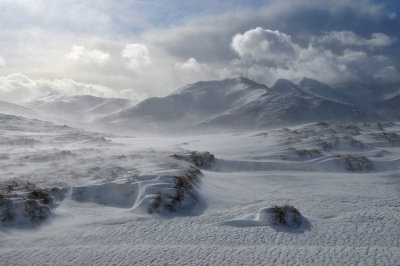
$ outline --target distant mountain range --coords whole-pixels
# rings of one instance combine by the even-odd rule
[[[108,131],[131,132],[142,132],[153,131],[157,133],[170,132],[197,131],[202,130],[206,131],[242,130],[291,125],[319,121],[338,121],[349,122],[395,120],[400,119],[400,88],[393,87],[389,89],[379,88],[375,89],[367,88],[360,84],[349,84],[339,87],[333,87],[314,80],[305,78],[296,83],[285,79],[278,79],[271,88],[245,78],[240,77],[216,81],[203,81],[188,85],[173,92],[165,97],[151,97],[135,105],[126,99],[103,98],[91,96],[65,96],[59,95],[42,98],[19,105],[0,101],[0,113],[13,114],[33,118],[42,118],[49,121],[77,125],[85,125]]]
[[[111,114],[115,112],[120,111],[131,106],[131,102],[127,99],[111,98],[104,98],[86,95],[80,96],[58,96],[49,98],[39,99],[26,103],[25,106],[36,110],[44,114],[50,115],[61,118],[72,123],[89,123],[94,119],[103,116]]]
[[[235,78],[218,81],[203,81],[188,85],[162,98],[155,97],[147,99],[132,107],[112,115],[97,119],[94,123],[107,127],[138,131],[154,130],[171,132],[185,130],[241,130],[290,125],[319,121],[335,121],[352,122],[385,120],[396,119],[400,117],[400,95],[389,98],[383,94],[379,95],[376,91],[362,90],[359,86],[354,92],[348,87],[335,88],[314,80],[305,78],[297,83],[284,79],[280,79],[270,88],[245,78]],[[358,98],[356,92],[361,90],[363,101]]]
[[[21,116],[29,118],[39,119],[53,122],[61,124],[67,124],[75,126],[81,126],[89,123],[95,119],[100,117],[109,115],[127,108],[132,105],[131,101],[126,99],[110,98],[104,98],[86,95],[76,96],[51,95],[47,97],[41,97],[32,101],[15,104],[3,101],[0,101],[0,113]]]
[[[30,118],[39,118],[40,116],[40,114],[36,111],[32,109],[16,104],[7,102],[5,101],[0,101],[0,113],[3,114],[13,115],[25,117]]]

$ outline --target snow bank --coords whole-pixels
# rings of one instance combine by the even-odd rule
[[[278,230],[283,230],[295,232],[303,232],[306,230],[310,229],[311,225],[307,219],[300,213],[298,209],[290,205],[286,205],[280,206],[274,205],[276,206],[270,207],[261,208],[256,215],[252,214],[245,215],[249,219],[238,219],[228,220],[219,224],[236,227],[248,227],[269,226],[274,228]]]
[[[73,187],[72,190],[71,198],[79,202],[93,202],[98,204],[117,207],[124,208],[131,208],[135,204],[138,194],[138,183],[124,183],[120,184],[111,182],[99,185],[95,185],[78,187]]]
[[[172,187],[167,184],[163,187],[159,187],[159,191],[156,192],[151,198],[150,204],[148,208],[148,213],[160,213],[165,214],[166,211],[171,212],[175,212],[179,210],[186,211],[190,211],[189,209],[195,206],[199,201],[200,196],[196,188],[196,184],[199,182],[199,178],[202,173],[197,167],[192,166],[180,173],[172,176],[171,181],[173,181]]]

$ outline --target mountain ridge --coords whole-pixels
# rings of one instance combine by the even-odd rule
[[[340,90],[312,79],[304,78],[297,84],[287,79],[278,79],[273,86],[269,87],[246,78],[240,77],[221,80],[201,81],[187,85],[174,91],[165,97],[153,97],[145,100],[132,107],[112,115],[95,120],[96,125],[104,124],[108,127],[138,131],[154,130],[175,131],[225,128],[241,130],[265,128],[273,126],[292,125],[308,122],[325,121],[334,121],[353,122],[382,120],[387,112],[380,112],[373,110],[374,106],[361,106]]]
[[[4,113],[45,120],[57,123],[108,131],[129,133],[142,132],[168,133],[181,132],[238,131],[293,125],[311,122],[326,121],[351,122],[361,122],[391,120],[400,118],[400,90],[396,90],[392,87],[379,93],[380,89],[370,89],[362,92],[363,84],[354,85],[354,90],[346,91],[344,87],[340,88],[333,87],[313,79],[306,78],[298,79],[296,83],[287,79],[278,79],[271,88],[244,77],[238,77],[221,80],[201,81],[184,86],[163,97],[152,97],[133,105],[129,99],[109,98],[104,98],[87,95],[73,96],[53,95],[17,105],[12,103],[0,101],[0,113]],[[361,99],[354,99],[359,94]],[[365,102],[364,97],[369,97]]]

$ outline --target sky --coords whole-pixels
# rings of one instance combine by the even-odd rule
[[[86,94],[104,97],[122,97],[138,101],[151,96],[163,96],[187,84],[202,80],[221,79],[242,76],[270,86],[279,78],[294,79],[308,77],[333,85],[357,82],[372,86],[381,86],[400,83],[400,1],[353,0],[252,0],[248,1],[230,0],[213,1],[175,0],[101,0],[57,0],[0,0],[0,99],[13,102],[27,101],[51,94],[81,95]]]

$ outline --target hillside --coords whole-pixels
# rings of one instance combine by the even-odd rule
[[[52,95],[48,97],[42,97],[23,104],[27,107],[33,109],[42,113],[51,115],[53,117],[52,122],[56,122],[60,119],[64,123],[70,123],[73,125],[81,125],[89,122],[96,118],[114,113],[130,107],[131,101],[127,99],[109,98],[104,98],[87,95],[73,96]]]
[[[303,266],[311,263],[321,265],[331,264],[399,265],[399,205],[398,191],[400,131],[400,123],[313,123],[293,127],[234,133],[173,137],[124,137],[90,132],[31,119],[7,115],[0,116],[0,264],[27,265],[65,264],[66,257],[69,264],[130,264],[134,261],[143,264],[195,264],[199,261],[212,265],[235,264],[289,264],[294,260]]]
[[[357,105],[350,98],[334,88],[311,79],[304,79],[297,84],[285,79],[280,79],[270,88],[245,78],[236,78],[217,81],[203,81],[188,85],[162,98],[150,98],[145,100],[133,107],[95,121],[96,124],[104,129],[111,128],[121,130],[139,132],[143,131],[166,132],[198,131],[244,130],[289,125],[320,121],[337,121],[350,122],[371,121],[381,119],[380,115],[373,109]]]

